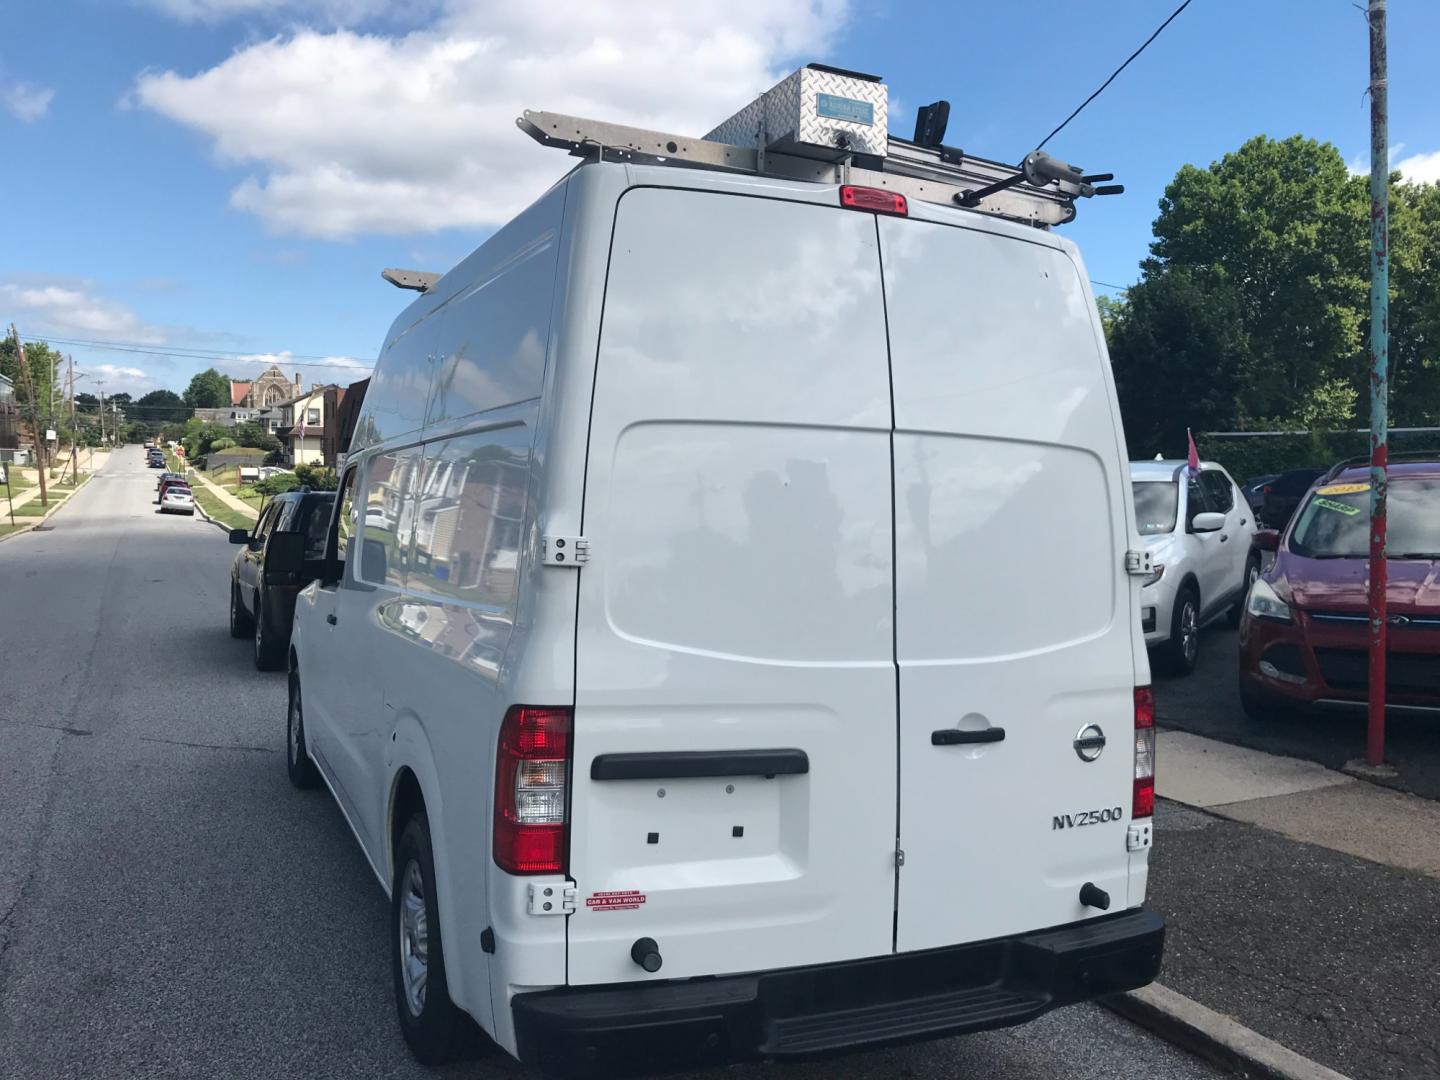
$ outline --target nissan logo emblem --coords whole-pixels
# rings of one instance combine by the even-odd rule
[[[1082,761],[1092,762],[1099,758],[1106,744],[1106,738],[1101,728],[1095,724],[1090,724],[1081,729],[1078,733],[1073,743],[1076,754]]]

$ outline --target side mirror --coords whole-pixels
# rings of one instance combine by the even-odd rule
[[[1259,529],[1254,535],[1253,546],[1259,550],[1269,552],[1277,552],[1279,547],[1281,535],[1279,529]]]
[[[235,528],[228,531],[229,544],[244,544],[248,543],[250,536],[249,530],[242,528]]]
[[[304,533],[294,532],[276,532],[269,537],[264,567],[264,584],[269,585],[292,585],[303,584],[306,567],[305,553],[306,537]]]
[[[1224,514],[1216,512],[1202,512],[1194,516],[1191,527],[1194,533],[1209,533],[1218,531],[1224,527],[1226,519]]]

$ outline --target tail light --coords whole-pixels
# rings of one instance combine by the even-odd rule
[[[1132,819],[1152,816],[1154,809],[1155,785],[1155,715],[1153,694],[1150,687],[1136,687],[1134,691],[1134,726],[1135,732]]]
[[[1267,484],[1263,488],[1263,493],[1268,494],[1273,493],[1273,487]]]
[[[503,720],[498,741],[492,852],[496,865],[512,874],[564,873],[567,849],[572,715],[569,709],[512,705]]]
[[[900,216],[908,216],[908,205],[906,196],[882,189],[849,185],[845,185],[840,188],[841,207]]]

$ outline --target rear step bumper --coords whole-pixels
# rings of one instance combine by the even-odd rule
[[[1080,924],[938,950],[740,976],[547,991],[518,995],[512,1000],[520,1060],[558,1077],[653,1071],[690,1064],[796,1058],[1002,1027],[1024,1022],[1056,1007],[1146,985],[1158,975],[1164,939],[1164,920],[1148,910],[1136,909]]]

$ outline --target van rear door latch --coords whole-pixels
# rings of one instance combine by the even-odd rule
[[[1128,574],[1133,575],[1147,576],[1153,573],[1154,569],[1153,553],[1149,550],[1132,550],[1127,551],[1125,557],[1125,568]]]
[[[579,568],[590,560],[590,542],[584,536],[568,535],[543,535],[542,540],[542,564],[548,566]]]
[[[576,907],[577,888],[572,882],[546,884],[530,883],[529,888],[528,913],[534,915],[563,915],[573,913]]]

